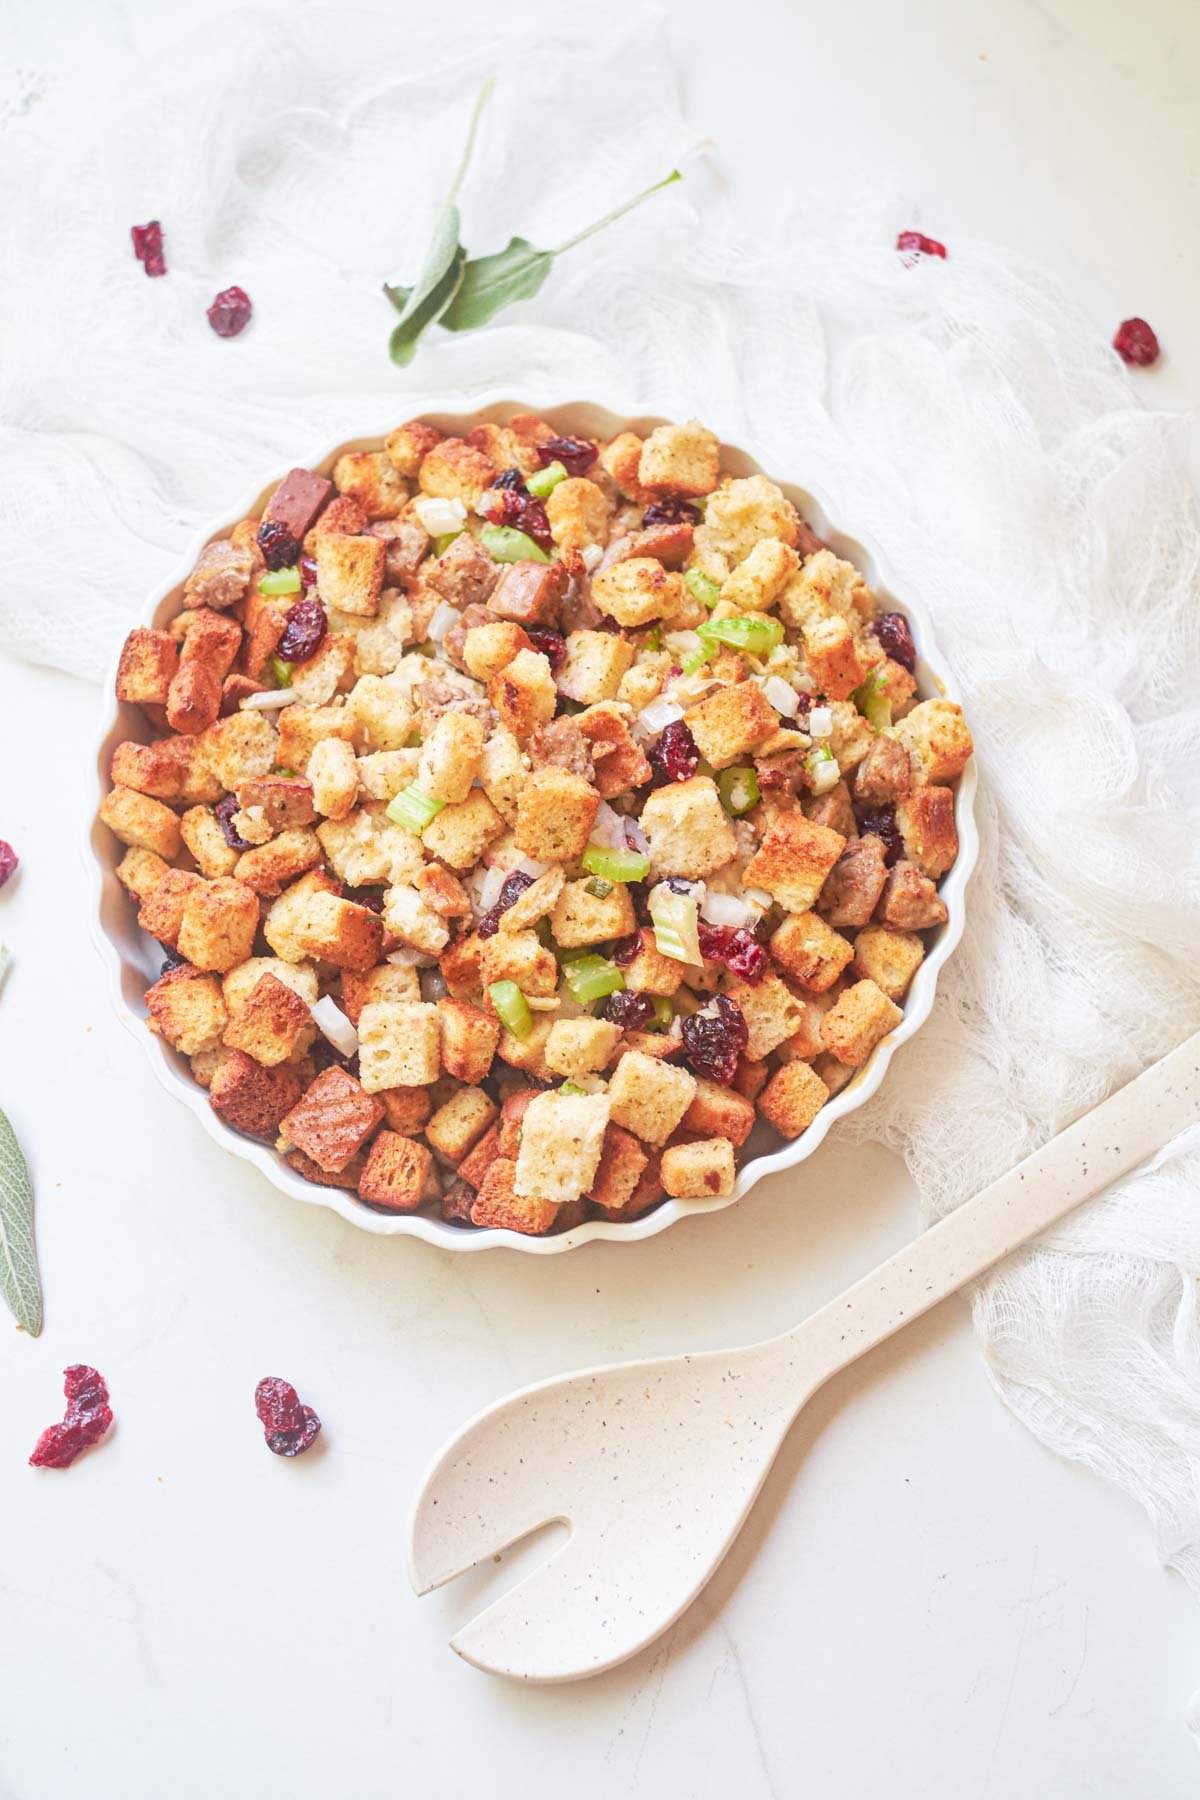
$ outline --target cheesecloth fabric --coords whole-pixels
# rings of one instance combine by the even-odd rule
[[[880,1095],[840,1129],[883,1141],[904,1155],[931,1220],[963,1200],[1200,1025],[1196,948],[1200,903],[1200,512],[1187,475],[1180,421],[1139,405],[1135,382],[1054,277],[985,242],[954,241],[948,258],[907,265],[892,247],[903,218],[885,194],[793,195],[731,193],[675,105],[666,44],[652,14],[627,31],[563,19],[559,10],[537,42],[423,37],[411,18],[373,17],[366,61],[363,14],[227,15],[218,42],[194,37],[130,97],[103,96],[71,147],[49,151],[32,132],[7,133],[0,179],[10,252],[1,289],[0,644],[19,657],[99,680],[147,590],[168,572],[189,536],[272,469],[358,430],[400,422],[431,393],[467,401],[484,387],[608,399],[751,437],[778,473],[825,488],[844,528],[866,530],[884,547],[898,594],[923,597],[977,738],[983,847],[963,944],[944,973],[933,1019],[896,1061]],[[1195,1133],[980,1284],[973,1301],[980,1343],[998,1393],[1045,1445],[1113,1479],[1148,1511],[1161,1556],[1200,1591],[1200,1156]],[[383,279],[413,280],[480,81],[499,75],[463,197],[464,241],[481,253],[517,232],[551,246],[681,162],[688,179],[559,263],[542,293],[478,334],[431,333],[408,372],[389,364]],[[527,127],[530,88],[569,97],[580,155],[541,154]],[[256,319],[242,338],[221,342],[202,317],[213,293],[235,280],[252,295]],[[152,215],[164,221],[169,276],[149,281],[130,251],[129,226]]]

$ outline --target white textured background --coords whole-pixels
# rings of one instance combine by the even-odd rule
[[[905,1176],[887,1156],[829,1147],[795,1179],[760,1188],[742,1211],[695,1222],[633,1252],[601,1248],[549,1262],[492,1256],[450,1260],[411,1242],[383,1243],[289,1204],[199,1135],[152,1082],[138,1049],[112,1018],[93,954],[78,932],[76,830],[95,695],[68,680],[0,664],[0,825],[28,866],[0,900],[0,930],[19,952],[0,1010],[2,1098],[30,1150],[38,1186],[48,1328],[38,1348],[0,1328],[0,1797],[10,1800],[128,1800],[423,1793],[760,1796],[1181,1799],[1196,1789],[1182,1706],[1200,1678],[1194,1603],[1156,1566],[1141,1518],[1116,1494],[1044,1454],[989,1393],[963,1308],[947,1307],[822,1395],[774,1474],[748,1533],[699,1606],[658,1650],[585,1688],[515,1692],[460,1666],[443,1647],[448,1630],[478,1606],[486,1575],[417,1605],[404,1585],[399,1530],[415,1478],[449,1426],[511,1385],[581,1361],[720,1343],[785,1326],[906,1237],[916,1218]],[[1192,405],[1200,369],[1193,335],[1200,291],[1200,26],[1184,0],[1121,4],[861,0],[831,8],[693,0],[672,27],[692,121],[718,139],[729,180],[786,187],[856,171],[912,197],[904,224],[1012,243],[1067,275],[1101,328],[1136,310],[1157,324],[1169,361],[1148,379],[1160,404]],[[139,0],[33,9],[3,0],[0,131],[56,138],[101,83],[135,90],[143,57],[189,25],[221,30],[219,10]],[[22,1457],[58,1406],[57,1370],[84,1358],[109,1376],[119,1420],[112,1442],[65,1477],[35,1476]],[[327,1420],[323,1448],[295,1467],[269,1458],[256,1440],[249,1394],[266,1371],[288,1374]],[[570,154],[568,100],[538,94],[532,49],[530,156]],[[507,0],[515,29],[535,31],[540,9]],[[458,6],[464,33],[485,8]]]

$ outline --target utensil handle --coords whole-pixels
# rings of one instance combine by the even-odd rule
[[[816,1374],[816,1385],[955,1292],[1153,1155],[1187,1127],[1200,1121],[1200,1036],[1198,1032],[973,1198],[956,1209],[797,1328],[770,1342],[772,1351],[782,1351],[793,1378]]]

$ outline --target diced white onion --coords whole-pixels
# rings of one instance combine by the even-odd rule
[[[666,725],[683,717],[683,710],[673,700],[660,696],[639,712],[636,721],[637,725],[648,734],[657,735],[665,729]]]
[[[677,655],[684,656],[697,652],[704,646],[696,631],[686,630],[667,632],[663,639],[664,647]]]
[[[358,1051],[358,1034],[355,1026],[330,996],[325,996],[309,1006],[314,1021],[327,1039],[344,1056],[351,1057]]]
[[[281,709],[293,703],[297,697],[291,688],[259,691],[246,697],[240,702],[240,710],[272,710]]]
[[[741,897],[725,893],[709,892],[701,907],[701,917],[710,924],[735,928],[754,928],[761,915],[758,909]]]
[[[460,500],[429,496],[420,496],[413,501],[411,509],[427,533],[432,537],[437,537],[461,530],[466,524],[466,508]]]
[[[421,971],[419,980],[422,999],[427,1003],[435,1003],[446,996],[448,987],[439,967]]]
[[[763,692],[770,705],[780,714],[789,717],[795,716],[799,709],[799,701],[795,690],[778,675],[769,675],[763,683]]]
[[[444,600],[439,603],[430,619],[427,629],[427,638],[434,643],[441,643],[455,625],[461,622],[462,613]]]
[[[585,567],[589,573],[594,572],[602,560],[604,552],[601,546],[597,544],[589,544],[582,547],[581,556]]]
[[[512,865],[512,869],[526,874],[535,880],[547,873],[553,865],[521,854]]]
[[[626,846],[625,819],[619,814],[605,801],[601,801],[591,831],[590,841],[606,849],[617,850],[624,850]]]
[[[832,733],[833,723],[832,710],[827,707],[816,707],[809,713],[809,732],[815,738],[827,737]]]
[[[409,945],[403,945],[388,954],[385,960],[393,966],[426,968],[433,967],[436,962],[435,958]]]
[[[824,794],[836,786],[840,778],[840,771],[836,759],[831,756],[826,758],[815,758],[810,761],[810,770],[812,781],[813,792],[818,795]]]
[[[756,888],[745,888],[744,893],[745,898],[753,905],[761,911],[768,911],[773,903],[771,895],[764,890]]]
[[[650,845],[645,833],[637,819],[632,817],[626,817],[624,823],[626,844],[628,848],[644,855],[650,855]]]

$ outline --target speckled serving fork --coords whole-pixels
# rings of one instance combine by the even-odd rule
[[[581,1371],[532,1385],[484,1410],[449,1442],[431,1468],[416,1499],[409,1527],[409,1571],[415,1591],[424,1595],[552,1520],[568,1524],[570,1539],[548,1561],[470,1622],[450,1642],[459,1655],[484,1671],[533,1682],[561,1682],[598,1673],[637,1653],[673,1623],[710,1578],[745,1520],[787,1432],[805,1401],[829,1378],[1140,1164],[1200,1118],[1200,1038],[1197,1034],[796,1328],[778,1337],[739,1349],[643,1360]]]

